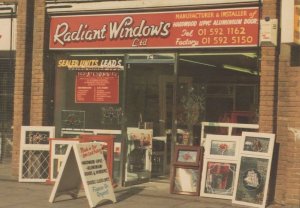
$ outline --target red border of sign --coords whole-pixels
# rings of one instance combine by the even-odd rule
[[[251,47],[258,46],[259,40],[259,7],[246,7],[244,8],[210,9],[204,10],[173,11],[167,12],[132,13],[85,15],[61,16],[55,16],[51,17],[50,32],[50,39],[49,48],[62,50],[67,49],[140,49],[163,48],[194,48],[217,47]]]
[[[82,101],[78,101],[77,94],[78,96],[78,83],[79,75],[77,74],[75,79],[75,103],[81,103],[79,104],[89,103],[93,103],[112,104],[119,104],[119,80],[119,73],[117,72],[113,72],[118,74],[112,81],[114,82],[106,85],[106,87],[110,87],[104,92],[109,92],[109,90],[112,94],[111,97],[103,99],[103,101],[97,100],[95,97],[96,90],[97,86],[91,86],[92,89],[89,90],[89,93],[93,93],[94,94],[89,96],[87,95],[85,96]],[[104,73],[111,73],[109,72],[101,72]],[[90,77],[86,77],[87,80]],[[112,84],[115,84],[115,86],[112,86]]]

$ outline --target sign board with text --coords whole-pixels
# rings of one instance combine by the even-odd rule
[[[90,207],[94,207],[104,201],[109,200],[116,203],[116,198],[113,189],[108,171],[105,160],[103,155],[101,143],[94,142],[92,143],[82,143],[70,145],[67,151],[65,159],[55,183],[50,197],[49,202],[53,203],[58,196],[62,195],[67,194],[75,198],[77,197],[82,183],[84,188]]]
[[[175,11],[163,12],[136,13],[85,15],[63,16],[55,16],[51,17],[50,35],[50,49],[117,49],[121,48],[125,49],[140,48],[192,48],[215,47],[253,47],[258,45],[259,23],[259,7],[246,7],[244,8],[210,9],[204,10]]]
[[[75,93],[75,103],[104,103],[119,104],[119,72],[107,72],[103,71],[101,72],[78,72],[76,76]]]

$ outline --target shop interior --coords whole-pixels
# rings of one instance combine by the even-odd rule
[[[75,78],[78,71],[57,70],[56,79],[55,124],[61,131],[70,119],[63,115],[70,110],[76,115],[72,115],[82,122],[72,123],[78,124],[79,128],[75,126],[65,126],[69,129],[85,129],[121,129],[123,125],[128,132],[126,145],[127,153],[123,155],[125,174],[125,183],[129,184],[146,181],[153,177],[169,174],[171,160],[171,134],[176,130],[175,145],[184,145],[197,146],[201,144],[200,138],[201,132],[201,122],[248,123],[257,123],[259,75],[257,51],[227,51],[204,53],[157,53],[153,54],[145,53],[128,54],[124,56],[124,70],[119,72],[119,103],[115,104],[87,103],[74,103],[74,97]],[[114,169],[118,167],[118,171],[114,175],[117,179],[121,174],[120,163],[114,165]],[[122,137],[118,134],[118,143],[122,142]],[[135,160],[134,157],[143,158],[142,160]],[[122,59],[122,55],[117,57]]]

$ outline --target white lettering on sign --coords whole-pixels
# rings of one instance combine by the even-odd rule
[[[103,40],[107,37],[105,36],[106,30],[106,25],[102,25],[104,26],[100,29],[96,30],[90,30],[88,29],[88,25],[84,24],[80,24],[79,28],[75,31],[71,32],[68,23],[64,22],[65,23],[58,24],[54,35],[54,42],[58,42],[63,45],[67,42],[89,41],[96,40]]]
[[[94,142],[92,143],[85,143],[75,144],[68,147],[66,154],[66,158],[60,170],[55,184],[54,185],[49,201],[49,202],[53,203],[58,196],[65,194],[69,194],[76,199],[77,195],[73,193],[79,192],[80,186],[77,184],[83,183],[84,188],[90,207],[94,207],[99,204],[104,200],[111,200],[112,202],[116,202],[116,200],[105,160],[103,154],[102,148],[102,144],[98,142]]]
[[[171,23],[162,21],[157,25],[147,25],[147,21],[143,20],[136,26],[133,25],[134,21],[132,17],[126,17],[120,22],[109,22],[109,37],[111,40],[118,39],[135,39],[134,45],[146,45],[145,41],[141,43],[138,38],[156,37],[167,37],[170,33]],[[81,24],[76,30],[70,28],[68,22],[64,22],[57,25],[54,36],[54,43],[59,43],[64,46],[66,43],[75,42],[85,41],[104,40],[106,39],[107,27],[106,23],[100,29],[89,29],[89,25],[85,24]]]

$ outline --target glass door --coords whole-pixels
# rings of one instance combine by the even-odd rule
[[[173,110],[173,88],[166,80],[170,79],[175,81],[174,72],[174,64],[175,56],[172,54],[128,54],[126,61],[126,78],[125,109],[127,129],[127,151],[125,167],[125,185],[144,182],[148,181],[152,177],[165,174],[168,170],[167,165],[169,161],[171,135]]]

